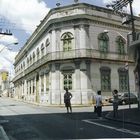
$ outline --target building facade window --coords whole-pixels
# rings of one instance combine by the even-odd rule
[[[117,51],[119,54],[125,54],[125,47],[126,41],[120,36],[119,35],[116,39],[116,43]]]
[[[49,74],[46,74],[46,89],[47,93],[46,91],[47,94],[49,90]]]
[[[33,51],[33,64],[35,61],[35,53]]]
[[[47,37],[45,44],[46,47],[48,47],[50,43],[49,39]]]
[[[72,45],[73,35],[69,32],[65,33],[64,33],[61,38],[61,39],[63,43],[62,42],[63,46],[63,51],[68,51],[72,50]]]
[[[108,52],[109,38],[107,34],[103,33],[101,33],[102,34],[99,34],[98,38],[99,50],[102,52],[106,52],[104,53]]]
[[[40,52],[38,47],[36,52],[37,56],[37,60],[39,60],[40,56]]]
[[[70,72],[64,72],[63,75],[63,89],[68,88],[70,91],[72,88],[72,73]]]
[[[32,56],[30,54],[30,66],[32,63]]]
[[[118,70],[119,78],[119,91],[123,92],[128,91],[128,71],[121,68]]]
[[[102,67],[100,68],[101,80],[101,90],[105,92],[107,91],[111,91],[111,79],[110,74],[111,76],[111,72],[110,68],[106,67]]]
[[[27,66],[29,66],[29,58],[27,58]]]
[[[41,92],[45,91],[44,90],[44,75],[41,75]]]
[[[44,44],[42,42],[41,47],[41,57],[45,56],[44,55]]]

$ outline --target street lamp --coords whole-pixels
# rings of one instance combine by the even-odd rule
[[[130,99],[130,89],[129,76],[129,69],[128,62],[124,64],[126,65],[122,68],[126,71],[127,71],[127,85],[128,89],[129,103],[129,110],[131,108]],[[121,33],[117,31],[111,30],[112,31],[111,32],[117,33],[119,35],[126,41],[127,45],[127,50],[128,48],[128,42],[129,44],[128,40],[129,42],[128,37],[130,34],[130,33],[127,34],[127,38],[124,37]],[[105,31],[103,32],[107,34],[109,31],[110,33],[110,30],[104,30]]]
[[[0,54],[4,49],[13,50],[10,48],[8,48],[8,46],[13,45],[17,45],[19,43],[17,42],[13,42],[15,43],[11,43],[4,46],[0,51]]]
[[[120,33],[116,31],[112,30],[111,30],[111,32],[113,32],[118,34],[119,35],[127,42],[127,39]],[[104,30],[104,33],[108,33],[110,30]]]

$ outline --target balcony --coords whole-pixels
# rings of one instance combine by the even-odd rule
[[[61,60],[59,61],[63,60],[74,59],[78,58],[83,59],[81,58],[86,59],[93,59],[104,60],[124,62],[128,61],[128,57],[128,55],[126,54],[122,54],[122,55],[115,52],[110,52],[106,53],[99,51],[101,50],[89,49],[76,49],[78,50],[73,50],[65,52],[63,51],[52,52],[47,54],[37,61],[31,65],[26,69],[25,70],[23,75],[23,72],[22,72],[14,78],[18,79],[22,76],[23,76],[33,71],[38,68],[44,64],[50,62],[50,61]],[[129,60],[129,61],[133,61],[131,60]]]

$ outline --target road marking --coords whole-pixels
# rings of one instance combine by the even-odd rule
[[[87,123],[93,124],[98,126],[110,129],[121,132],[126,133],[132,134],[138,136],[140,136],[140,132],[133,131],[126,129],[122,128],[118,128],[106,125],[101,124],[96,122],[94,122],[91,120],[81,120]],[[98,120],[99,120],[99,119],[98,118]]]
[[[2,126],[0,126],[0,133],[2,140],[9,140],[9,139],[7,135]]]
[[[8,120],[0,120],[0,124],[7,123],[10,121]]]

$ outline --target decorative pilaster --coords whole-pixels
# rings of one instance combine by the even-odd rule
[[[75,41],[75,49],[80,49],[80,35],[79,31],[80,29],[79,25],[75,25],[74,27]]]
[[[77,90],[81,90],[81,82],[80,69],[80,65],[81,61],[79,60],[76,60],[74,61],[75,65],[76,70],[75,68],[76,81],[76,88]]]
[[[81,28],[80,37],[80,47],[81,49],[85,48],[89,48],[89,40],[90,42],[89,37],[89,25],[81,25],[80,28]]]
[[[56,84],[56,94],[55,101],[56,99],[56,104],[61,104],[61,98],[60,85],[60,65],[61,64],[57,63],[55,65],[55,70],[56,76],[55,74]]]

